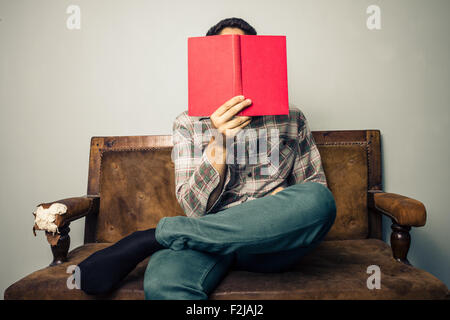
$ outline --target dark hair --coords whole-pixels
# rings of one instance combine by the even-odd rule
[[[227,18],[222,20],[208,30],[206,36],[218,35],[222,30],[228,27],[233,28],[238,28],[242,30],[247,35],[256,35],[257,33],[255,29],[249,24],[244,20],[240,18],[233,17],[231,18]]]

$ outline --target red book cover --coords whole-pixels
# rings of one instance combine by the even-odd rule
[[[238,115],[252,116],[289,114],[287,71],[286,36],[231,35],[214,35],[216,36],[194,37],[188,38],[188,116],[209,116],[226,101],[237,95],[242,95],[252,100],[252,105],[241,111]]]

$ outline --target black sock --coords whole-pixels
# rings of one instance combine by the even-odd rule
[[[155,252],[166,247],[158,243],[155,238],[155,228],[142,231],[137,231],[125,237],[109,247],[98,251],[94,253],[77,265],[80,269],[80,280],[81,290],[89,294],[100,294],[108,292],[112,289],[135,268],[137,264]]]

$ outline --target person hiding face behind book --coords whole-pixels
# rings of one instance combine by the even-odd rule
[[[236,114],[252,104],[251,97],[235,96],[222,104],[208,117],[190,117],[185,111],[176,117],[173,127],[173,143],[178,152],[175,161],[175,180],[176,196],[186,216],[163,217],[155,228],[134,232],[109,247],[94,253],[79,264],[81,289],[88,294],[101,294],[114,290],[139,262],[150,256],[143,283],[146,299],[207,299],[230,269],[258,272],[279,272],[287,270],[321,242],[332,226],[336,217],[336,206],[334,198],[328,187],[320,156],[305,116],[298,108],[291,107],[288,115],[278,115],[249,117]],[[230,151],[224,141],[233,138],[245,129],[277,129],[279,141],[271,141],[269,152],[279,152],[279,162],[276,172],[262,174],[262,168],[267,164],[231,163],[225,161]],[[227,18],[208,29],[207,36],[228,34],[257,35],[256,30],[241,18]],[[201,154],[198,158],[194,153],[195,130],[199,127],[217,131],[223,139],[213,138],[201,145]],[[255,135],[256,145],[262,144]]]

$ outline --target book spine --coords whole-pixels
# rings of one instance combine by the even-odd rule
[[[233,55],[233,96],[241,95],[243,94],[242,85],[242,78],[241,55],[241,48],[240,44],[241,38],[239,35],[233,35],[232,39]]]

